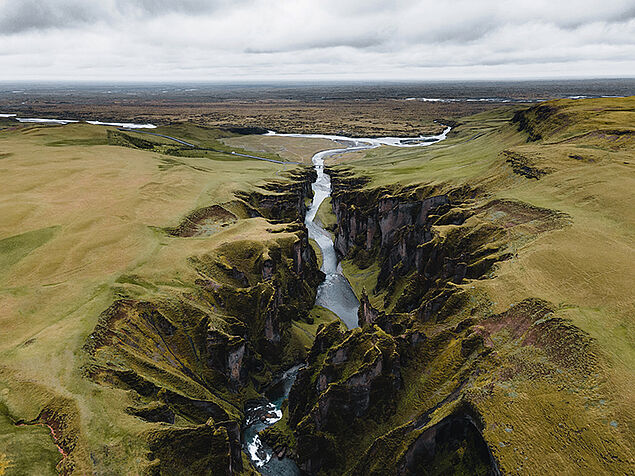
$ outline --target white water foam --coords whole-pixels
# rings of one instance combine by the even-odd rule
[[[271,459],[272,455],[266,452],[260,451],[263,446],[258,435],[255,435],[251,442],[247,446],[251,461],[258,467],[262,467]],[[261,458],[260,454],[264,454],[264,457]]]

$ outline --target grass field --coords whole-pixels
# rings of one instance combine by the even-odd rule
[[[317,151],[330,149],[334,147],[332,141],[323,139],[311,139],[297,140],[297,138],[291,138],[279,136],[270,136],[248,135],[222,139],[223,143],[229,146],[243,149],[250,152],[257,153],[268,153],[275,154],[289,161],[307,164],[311,164],[312,155]]]
[[[355,175],[369,177],[365,190],[381,189],[396,196],[408,188],[425,186],[437,194],[469,185],[474,197],[461,206],[474,212],[465,227],[493,223],[504,229],[510,259],[499,262],[485,277],[454,284],[474,309],[473,315],[450,316],[447,321],[418,323],[432,347],[403,365],[403,385],[394,401],[395,411],[389,417],[353,428],[360,436],[339,443],[353,465],[375,441],[386,442],[392,462],[411,437],[398,432],[425,410],[441,405],[429,421],[436,423],[452,409],[440,403],[465,378],[467,396],[476,402],[485,425],[482,433],[505,474],[633,474],[635,439],[635,322],[635,245],[634,150],[635,98],[553,101],[516,122],[509,122],[520,108],[502,108],[462,118],[446,141],[424,148],[380,148],[330,159],[330,165],[343,165]],[[76,474],[140,474],[148,469],[148,447],[141,435],[165,425],[145,421],[127,412],[141,401],[135,392],[93,382],[83,371],[87,358],[84,347],[102,312],[117,299],[157,300],[191,295],[204,267],[192,257],[215,255],[229,271],[236,262],[256,260],[261,249],[274,250],[297,235],[284,224],[250,216],[236,200],[236,191],[261,191],[266,181],[289,182],[284,173],[292,167],[209,152],[192,157],[164,153],[171,141],[130,133],[151,144],[147,150],[132,143],[113,146],[106,127],[77,124],[62,126],[22,125],[0,119],[0,303],[0,474],[55,474],[63,457],[58,448],[72,448]],[[174,124],[159,131],[208,147],[234,148],[307,164],[313,153],[333,146],[330,141],[238,135],[188,124]],[[534,346],[518,339],[514,311],[526,299],[542,300],[546,310],[533,325],[552,324],[554,331]],[[338,319],[323,308],[314,308],[304,319],[292,320],[289,359],[304,357],[320,326]],[[364,268],[345,260],[342,267],[358,296],[366,288],[373,306],[382,308],[387,290],[373,294],[380,268],[376,262]],[[185,238],[171,234],[193,211],[222,204],[225,218]],[[462,358],[463,331],[447,336],[466,316],[490,348],[482,359]],[[558,226],[548,226],[538,218],[520,223],[512,207],[492,204],[520,203],[558,215]],[[153,341],[132,343],[166,375],[170,366],[159,360]],[[326,226],[335,225],[328,199],[317,213]],[[210,310],[211,323],[221,330],[237,324]],[[56,415],[59,426],[52,429],[38,423],[43,412]],[[458,225],[442,225],[433,230],[442,237],[452,233]],[[131,362],[113,352],[110,362],[123,365]],[[244,257],[231,245],[251,243]],[[226,282],[255,279],[235,272]],[[175,374],[170,381],[196,386]],[[257,397],[253,386],[244,395]],[[380,451],[374,464],[383,464]],[[218,401],[229,396],[219,391]]]
[[[32,421],[52,402],[63,402],[67,418],[75,425],[82,450],[110,449],[116,469],[102,461],[96,465],[103,474],[110,471],[136,473],[144,466],[143,445],[137,435],[149,425],[123,411],[131,402],[129,392],[99,386],[82,376],[83,346],[103,310],[121,293],[143,297],[159,292],[180,293],[198,276],[187,260],[227,242],[244,239],[264,239],[272,228],[264,219],[242,219],[210,236],[186,239],[168,236],[162,229],[177,226],[186,215],[201,207],[233,201],[237,190],[252,190],[270,178],[281,179],[280,173],[290,167],[254,160],[227,160],[227,155],[211,155],[205,158],[171,157],[148,151],[107,145],[107,128],[82,124],[62,126],[23,126],[0,132],[0,167],[4,183],[0,197],[0,385],[0,443],[0,469],[5,465],[7,474],[50,474],[61,458],[48,428],[40,426],[15,426],[12,421]],[[164,131],[191,138],[183,127]],[[206,139],[199,130],[197,140]]]
[[[490,315],[502,313],[528,298],[538,298],[554,305],[553,317],[573,325],[590,343],[579,362],[598,358],[592,374],[575,377],[574,371],[560,368],[561,379],[532,379],[520,374],[499,385],[490,402],[482,404],[487,426],[483,433],[505,471],[527,474],[574,474],[578,470],[585,474],[633,471],[632,449],[635,445],[635,402],[632,389],[635,384],[635,268],[635,172],[635,97],[625,99],[563,100],[548,103],[549,113],[536,118],[530,115],[523,132],[518,132],[519,123],[510,123],[514,110],[489,112],[462,119],[446,141],[423,149],[381,148],[333,160],[331,164],[343,164],[354,173],[372,179],[366,188],[387,187],[393,191],[411,185],[434,186],[439,193],[465,184],[476,190],[475,206],[497,199],[510,200],[555,211],[566,217],[566,225],[542,233],[536,221],[509,230],[509,249],[514,258],[500,262],[487,279],[471,280],[461,286],[473,299],[484,303]],[[425,408],[436,400],[426,389],[436,388],[429,381],[431,370],[424,365],[413,371],[395,419],[367,437],[370,442],[384,431],[406,423],[416,407]],[[536,365],[546,356],[540,352],[532,355],[529,347],[518,348],[502,330],[493,346],[497,354]],[[343,268],[359,295],[361,288],[373,289],[378,269],[361,269],[346,261]],[[482,218],[497,223],[513,222],[512,216],[501,210]],[[381,307],[382,296],[371,296],[371,302]],[[503,422],[514,429],[507,434],[499,429]],[[481,376],[481,381],[482,391],[492,382]],[[452,227],[438,227],[437,232],[444,234]],[[562,352],[578,352],[562,346]]]

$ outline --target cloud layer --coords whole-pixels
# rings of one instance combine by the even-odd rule
[[[595,0],[482,0],[476,1],[342,0],[181,0],[0,0],[0,79],[178,80],[275,79],[395,79],[491,78],[582,76],[635,76],[635,4],[630,0],[599,1]]]

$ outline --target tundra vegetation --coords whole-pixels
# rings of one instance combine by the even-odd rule
[[[633,288],[635,98],[550,101],[536,105],[500,108],[460,118],[446,141],[423,148],[379,148],[330,160],[333,195],[319,210],[318,219],[331,231],[346,275],[360,300],[359,327],[348,331],[331,312],[312,306],[321,275],[319,250],[308,241],[303,219],[315,175],[311,168],[228,157],[233,147],[287,160],[329,147],[326,142],[289,138],[252,137],[186,123],[164,126],[163,132],[221,152],[186,149],[161,138],[85,124],[58,126],[23,125],[1,118],[0,266],[0,474],[140,474],[252,474],[254,470],[240,447],[244,404],[260,397],[277,372],[305,361],[283,409],[283,418],[260,435],[274,447],[283,447],[309,474],[629,474],[635,472]]]

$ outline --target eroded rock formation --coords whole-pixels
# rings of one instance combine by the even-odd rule
[[[127,412],[148,422],[160,422],[162,426],[147,433],[151,463],[149,471],[159,474],[195,473],[200,474],[233,474],[243,470],[241,431],[243,406],[248,395],[263,388],[278,370],[294,363],[289,352],[291,321],[304,318],[313,305],[317,286],[323,276],[318,269],[316,259],[300,220],[304,215],[305,199],[310,192],[311,171],[292,173],[294,181],[267,185],[268,194],[239,194],[243,209],[251,215],[264,217],[277,224],[287,224],[286,229],[266,240],[228,242],[189,260],[200,277],[183,293],[158,293],[150,300],[127,298],[117,300],[104,312],[84,347],[89,357],[85,373],[100,384],[120,387],[134,392],[138,403]],[[212,206],[191,214],[172,234],[183,237],[195,236],[198,224],[211,218],[233,221],[237,216],[218,206]]]

